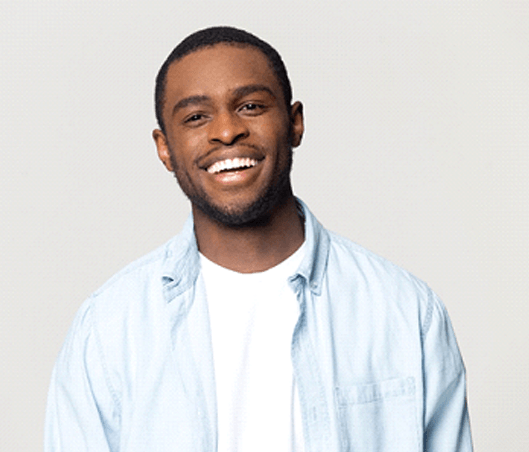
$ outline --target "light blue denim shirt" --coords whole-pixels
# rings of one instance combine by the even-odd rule
[[[472,450],[466,399],[464,367],[445,308],[428,286],[405,271],[349,241],[324,229],[303,203],[307,253],[296,273],[289,278],[289,283],[299,302],[300,314],[292,336],[292,362],[300,399],[306,452],[356,451],[390,452],[466,452]],[[215,384],[206,297],[199,278],[200,268],[198,251],[191,217],[181,233],[164,246],[128,266],[109,281],[83,304],[69,332],[54,369],[49,393],[45,433],[45,450],[69,452],[170,452],[215,452],[217,441]]]

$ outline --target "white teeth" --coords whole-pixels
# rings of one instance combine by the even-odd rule
[[[214,174],[218,173],[222,171],[231,170],[241,168],[249,167],[253,167],[257,165],[258,161],[250,158],[234,158],[232,159],[228,159],[216,162],[207,168],[208,173]]]

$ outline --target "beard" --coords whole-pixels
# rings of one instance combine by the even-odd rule
[[[174,174],[180,187],[192,204],[198,208],[210,218],[228,227],[243,227],[254,226],[265,223],[274,208],[284,203],[292,194],[290,179],[293,157],[293,151],[290,146],[287,163],[274,180],[266,189],[263,194],[252,203],[241,208],[231,208],[228,206],[218,206],[214,204],[210,198],[205,192],[194,187],[188,174],[183,174],[179,172],[177,163],[173,153],[171,153],[171,159],[173,167],[175,170]]]

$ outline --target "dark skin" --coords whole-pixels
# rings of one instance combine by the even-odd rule
[[[266,58],[258,49],[218,44],[190,54],[172,64],[167,75],[166,98],[163,114],[166,132],[156,129],[153,133],[159,157],[169,171],[174,173],[183,191],[191,200],[198,248],[207,258],[224,267],[242,273],[260,272],[277,265],[296,251],[304,241],[304,228],[298,215],[289,177],[291,148],[299,145],[304,131],[302,105],[298,101],[287,107],[279,83]],[[203,208],[205,202],[228,218],[246,218],[256,212],[251,220],[238,224],[216,218]],[[269,199],[265,207],[255,208],[261,199]]]

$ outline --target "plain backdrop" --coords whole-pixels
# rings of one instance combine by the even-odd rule
[[[41,450],[46,395],[52,366],[80,302],[120,268],[177,234],[189,212],[188,202],[157,159],[150,133],[155,126],[152,97],[155,73],[172,48],[189,33],[206,26],[225,24],[246,28],[274,45],[286,61],[296,98],[304,102],[306,121],[304,143],[296,150],[293,177],[295,191],[327,227],[397,263],[427,282],[443,298],[452,319],[467,368],[470,413],[476,451],[529,451],[529,357],[527,349],[529,337],[529,1],[488,2],[410,1],[328,2],[32,1],[0,1],[0,112],[0,212],[1,218],[0,267],[0,450],[5,451]]]

